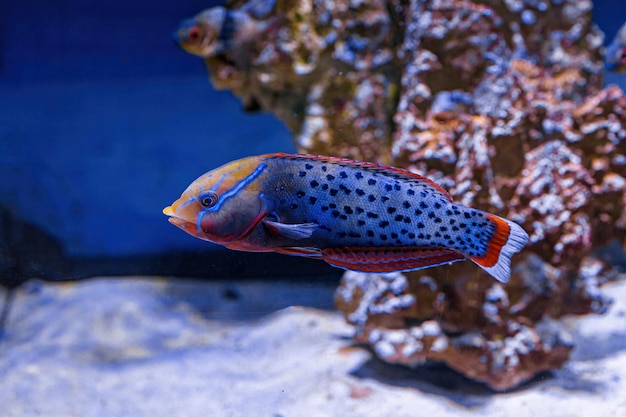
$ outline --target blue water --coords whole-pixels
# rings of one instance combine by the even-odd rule
[[[170,39],[170,33],[180,20],[218,2],[187,0],[183,2],[115,0],[106,2],[89,0],[64,0],[49,2],[3,2],[0,10],[0,203],[20,217],[41,227],[62,241],[71,255],[122,255],[157,252],[174,248],[207,248],[211,246],[178,231],[166,221],[160,210],[175,199],[189,182],[206,171],[232,159],[256,153],[293,150],[289,132],[273,116],[244,114],[238,100],[229,93],[214,91],[207,79],[202,61],[179,50]],[[596,21],[607,32],[607,43],[626,18],[626,3],[607,0],[595,3]],[[606,81],[623,84],[623,77],[611,74]]]
[[[216,92],[210,85],[201,60],[178,49],[169,36],[180,19],[207,6],[207,2],[187,1],[185,5],[166,1],[148,2],[99,2],[62,1],[55,4],[28,2],[3,6],[0,81],[0,177],[0,203],[22,218],[40,226],[63,242],[70,255],[124,255],[190,247],[208,248],[208,244],[181,233],[168,223],[161,209],[177,198],[187,184],[206,171],[230,160],[256,153],[294,150],[289,133],[280,122],[270,115],[244,113],[238,100],[228,92]]]

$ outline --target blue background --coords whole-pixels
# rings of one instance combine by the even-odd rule
[[[28,1],[0,3],[0,204],[17,216],[40,227],[62,241],[69,255],[112,256],[155,253],[177,249],[206,249],[212,246],[184,234],[169,224],[160,211],[175,199],[191,181],[206,171],[233,159],[257,153],[294,150],[289,132],[272,115],[244,114],[239,101],[228,92],[215,92],[209,83],[202,60],[177,49],[169,35],[180,21],[215,3],[189,0],[184,2],[127,0],[123,1],[61,0],[53,2]],[[606,1],[595,3],[595,19],[607,35],[607,44],[626,18],[626,2]],[[609,75],[608,82],[621,82],[621,76]]]

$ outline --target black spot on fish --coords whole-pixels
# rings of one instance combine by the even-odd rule
[[[338,207],[337,206],[335,203],[331,203],[330,202],[329,207],[334,209]]]
[[[409,209],[411,206],[411,205],[408,201],[404,200],[402,204],[405,209]]]
[[[436,217],[435,213],[431,211],[431,212],[428,213],[428,217],[431,219],[434,219]]]
[[[372,186],[376,184],[378,182],[374,179],[369,179],[368,181],[368,185],[371,185]]]
[[[455,243],[455,241],[453,240],[448,240],[448,244],[450,245],[454,245]]]
[[[367,230],[367,236],[372,237],[374,237],[374,232],[371,230]]]
[[[447,231],[448,229],[446,226],[442,226],[441,228],[440,226],[440,230],[443,232]]]
[[[392,213],[396,212],[396,208],[394,207],[388,207],[387,210],[388,214],[394,214]]]
[[[316,197],[312,196],[310,196],[309,199],[309,203],[312,205],[316,203],[317,199]]]
[[[384,220],[379,223],[379,227],[383,228],[387,227],[390,223],[388,221]]]
[[[388,191],[392,191],[393,187],[389,184],[386,184],[385,186],[385,190]]]
[[[347,215],[343,214],[342,214],[338,217],[342,220],[347,220]]]
[[[442,206],[439,202],[435,202],[434,206],[436,209],[440,209]]]
[[[319,182],[315,181],[317,180],[312,180],[310,183],[311,187],[315,188],[315,187],[319,186]]]
[[[348,178],[348,176],[346,172],[345,171],[341,171],[339,174],[340,178],[344,179]]]
[[[323,211],[328,211],[329,209],[329,207],[327,206],[322,206],[321,209]]]
[[[339,211],[335,210],[334,209],[331,213],[334,218],[335,218],[339,217],[340,213]]]
[[[441,233],[438,231],[437,230],[434,234],[434,236],[438,238],[442,237]]]
[[[368,197],[368,201],[371,202],[372,202],[376,201],[376,197],[372,194],[371,193]]]
[[[401,189],[401,187],[399,183],[395,183],[394,185],[394,189],[397,191],[400,191]]]
[[[467,228],[467,225],[464,223],[460,223],[459,226],[462,230],[463,229]]]
[[[423,214],[423,211],[419,209],[416,209],[415,211],[415,215],[419,216]]]
[[[412,222],[410,218],[407,216],[406,215],[403,221],[406,224],[410,224]]]
[[[328,190],[329,186],[328,184],[323,184],[321,188],[321,189],[325,191],[326,190]]]
[[[446,214],[447,216],[451,216],[453,215],[453,211],[449,209],[446,210]]]
[[[310,170],[313,168],[313,165],[307,163],[306,165],[305,163],[305,169]]]
[[[385,196],[382,196],[381,199],[382,202],[385,202],[389,200],[389,197]]]
[[[397,233],[393,232],[391,234],[391,238],[396,239],[399,237]]]
[[[342,184],[340,184],[339,187],[344,193],[346,195],[350,195],[352,191],[349,188]]]
[[[355,189],[355,191],[358,196],[362,196],[366,194],[365,193],[364,190],[360,189],[356,188],[358,189]]]
[[[305,192],[300,190],[296,192],[296,196],[299,198],[303,198],[301,197],[305,196]]]
[[[416,195],[415,194],[415,191],[413,189],[409,188],[407,191],[407,195],[412,196]]]
[[[458,231],[460,230],[459,227],[455,226],[453,226],[452,229],[452,231]]]
[[[355,178],[360,180],[361,179],[363,178],[363,174],[360,172],[356,172],[355,174]]]
[[[330,189],[329,194],[330,192],[330,195],[334,197],[335,196],[338,194],[338,190],[336,189]]]
[[[429,208],[428,207],[428,206],[425,202],[421,201],[420,204],[420,208],[425,209]]]
[[[434,221],[436,223],[442,223],[442,219],[440,218],[435,218]]]
[[[444,234],[443,237],[445,239],[451,239],[451,236],[448,234]]]
[[[358,226],[363,226],[367,223],[363,220],[358,220]]]
[[[401,229],[400,233],[403,234],[403,235],[408,233],[408,230],[406,229]]]
[[[417,224],[417,228],[422,229],[426,227],[424,224],[425,223],[420,222]]]
[[[470,213],[466,212],[465,211],[464,216],[466,219],[470,219],[471,216]]]
[[[367,212],[367,217],[370,218],[371,218],[375,219],[379,217],[379,215],[375,213],[371,212]]]
[[[415,238],[415,234],[413,233],[409,233],[408,236],[410,239],[414,239]]]
[[[348,235],[349,237],[354,238],[361,238],[361,235],[357,233],[353,232],[349,232]]]
[[[337,236],[340,238],[345,238],[347,235],[347,233],[345,232],[337,232]]]
[[[325,172],[327,171],[327,167],[323,165],[321,168],[322,171]]]
[[[335,179],[335,176],[334,176],[330,174],[326,175],[327,180],[331,181]]]
[[[299,177],[303,177],[306,176],[306,172],[304,171],[299,171]]]
[[[404,216],[400,214],[399,214],[395,216],[394,220],[397,222],[403,221]]]
[[[453,218],[449,220],[449,224],[452,225],[454,225],[456,222],[457,221]]]
[[[356,214],[357,213],[359,214],[364,213],[364,209],[360,207],[355,207]]]
[[[353,214],[353,210],[352,207],[348,206],[344,206],[344,212],[347,214]]]
[[[380,234],[379,236],[381,240],[386,241],[388,238],[386,234]]]

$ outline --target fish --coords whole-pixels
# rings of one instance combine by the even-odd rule
[[[217,6],[204,10],[192,17],[182,21],[172,36],[176,44],[189,53],[204,58],[220,55],[227,55],[232,54],[236,56],[241,53],[241,46],[247,42],[257,39],[259,35],[275,27],[283,19],[277,16],[268,17],[275,5],[275,0],[253,0],[238,9],[228,9],[222,6]]]
[[[609,71],[620,73],[626,71],[626,23],[621,26],[615,37],[606,49],[605,54],[605,68]]]
[[[339,268],[368,273],[379,273],[416,270],[469,259],[500,282],[507,283],[511,273],[511,257],[528,243],[528,234],[516,223],[493,214],[454,203],[449,193],[430,179],[403,169],[329,156],[282,153],[273,153],[236,160],[206,173],[191,183],[177,200],[162,210],[169,222],[191,235],[235,250],[257,252],[275,252],[319,259]]]

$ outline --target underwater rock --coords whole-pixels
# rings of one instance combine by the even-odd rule
[[[274,113],[292,130],[298,150],[391,164],[427,176],[448,190],[456,202],[492,212],[520,223],[532,238],[527,248],[514,259],[511,283],[505,287],[479,273],[469,262],[409,274],[406,286],[399,295],[379,288],[386,277],[367,285],[383,293],[369,292],[349,281],[357,279],[347,272],[337,297],[338,307],[357,328],[357,339],[371,345],[384,361],[413,365],[431,359],[444,362],[466,375],[484,381],[498,389],[507,389],[542,371],[562,367],[572,348],[556,320],[568,314],[604,313],[611,302],[597,288],[617,275],[613,266],[595,256],[596,250],[614,240],[624,244],[626,231],[626,97],[618,87],[603,88],[602,32],[591,21],[591,0],[536,1],[532,0],[346,1],[277,1],[265,19],[277,19],[275,27],[245,44],[245,59],[231,51],[204,58],[215,87],[233,91],[246,103],[257,103],[260,110]],[[381,335],[391,329],[399,340],[430,321],[441,327],[440,338],[392,344]],[[521,343],[529,352],[508,356],[512,343]],[[381,300],[392,305],[390,313],[363,313],[380,307]],[[226,7],[242,11],[246,2],[236,1]],[[397,349],[413,351],[418,344],[422,350],[398,357]],[[504,301],[490,302],[488,296],[500,292]],[[479,344],[471,349],[464,344],[469,339]]]
[[[0,207],[0,286],[11,288],[15,287],[32,278],[38,278],[54,280],[59,279],[67,273],[67,262],[62,245],[58,240],[37,226],[26,222],[13,214],[8,210]]]
[[[561,322],[552,318],[581,311],[580,305],[571,305],[570,295],[558,287],[554,276],[544,276],[542,281],[530,282],[511,288],[498,282],[489,287],[471,277],[464,276],[451,282],[424,275],[418,279],[409,279],[402,274],[368,274],[346,271],[335,297],[338,309],[343,312],[348,322],[356,326],[356,341],[370,345],[376,354],[385,361],[414,367],[429,361],[442,362],[466,376],[485,383],[497,390],[504,390],[517,385],[548,369],[558,369],[563,366],[574,346],[572,335]],[[599,293],[588,297],[605,309],[609,301]],[[548,270],[536,256],[534,260],[539,271]],[[552,272],[558,274],[558,270],[553,267]]]

